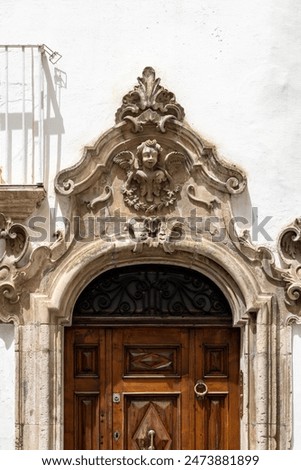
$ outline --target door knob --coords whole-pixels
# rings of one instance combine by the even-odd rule
[[[201,398],[203,399],[208,392],[208,388],[206,384],[203,380],[199,379],[196,383],[194,387],[194,391],[197,399]]]

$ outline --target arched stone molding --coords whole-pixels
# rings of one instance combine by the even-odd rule
[[[47,282],[47,287],[53,308],[61,313],[63,323],[70,324],[72,320],[72,310],[78,296],[85,286],[101,272],[117,267],[126,266],[130,264],[146,264],[159,263],[187,267],[200,271],[212,280],[222,291],[227,298],[232,309],[237,314],[234,318],[234,324],[240,325],[244,320],[244,313],[257,308],[261,301],[257,302],[253,299],[259,299],[262,293],[257,280],[251,272],[236,258],[223,247],[215,245],[209,242],[205,242],[201,245],[185,243],[177,245],[177,250],[172,256],[161,249],[150,248],[133,256],[133,251],[134,244],[121,242],[102,246],[98,241],[87,246],[83,246],[63,262],[61,264],[53,275],[52,283]],[[63,285],[60,279],[63,275],[66,281]]]

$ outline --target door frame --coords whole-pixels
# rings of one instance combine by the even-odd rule
[[[228,300],[233,316],[233,327],[241,327],[241,349],[240,366],[242,373],[242,398],[240,449],[289,449],[291,438],[291,371],[287,360],[290,349],[290,325],[279,326],[279,307],[275,293],[263,292],[263,283],[258,280],[255,272],[241,259],[217,244],[204,240],[198,250],[187,242],[179,242],[176,252],[171,255],[151,248],[135,256],[135,264],[159,263],[187,267],[200,272],[211,279],[222,291]],[[25,398],[23,387],[17,386],[17,402],[16,423],[18,448],[33,449],[63,449],[63,430],[64,397],[62,392],[64,380],[64,326],[72,324],[73,307],[79,294],[87,284],[99,274],[113,267],[126,266],[133,263],[132,246],[122,242],[107,245],[101,252],[97,243],[81,247],[73,254],[69,254],[55,270],[48,285],[47,294],[36,293],[31,295],[31,320],[18,325],[16,332],[18,385],[26,381],[29,385],[29,390]],[[281,347],[279,348],[279,338],[277,331],[281,333]],[[34,353],[37,361],[29,360]],[[36,396],[36,389],[44,392]]]

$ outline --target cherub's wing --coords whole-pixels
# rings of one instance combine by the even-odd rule
[[[130,151],[123,151],[114,156],[113,161],[113,162],[117,164],[124,170],[128,173],[134,169],[135,165],[135,158],[134,154]]]
[[[165,167],[169,175],[173,176],[175,174],[182,170],[187,170],[187,164],[185,156],[182,153],[174,151],[169,153],[168,153],[165,158]]]

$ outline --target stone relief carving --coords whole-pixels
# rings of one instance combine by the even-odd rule
[[[278,245],[284,259],[299,261],[301,264],[301,218],[296,218],[293,223],[287,226],[282,232],[280,236]]]
[[[128,241],[134,243],[133,252],[140,253],[144,247],[155,248],[160,247],[169,254],[176,249],[177,241],[182,240],[184,225],[191,242],[191,226],[185,225],[178,215],[190,211],[192,206],[197,207],[201,214],[217,214],[227,227],[232,216],[230,197],[239,195],[245,190],[247,181],[245,173],[236,166],[221,159],[217,154],[214,147],[197,136],[184,122],[184,108],[177,102],[174,94],[161,86],[153,68],[146,67],[133,90],[126,94],[116,114],[116,125],[101,137],[93,147],[86,148],[82,160],[72,167],[62,171],[56,176],[55,187],[57,192],[69,198],[71,210],[81,217],[89,217],[105,207],[105,216],[112,214],[117,204],[122,204],[128,230]],[[270,247],[254,246],[246,230],[242,235],[229,230],[224,246],[230,241],[251,266],[260,266],[268,280],[284,287],[288,303],[295,306],[301,301],[301,234],[301,223],[299,219],[282,232],[278,248],[282,265],[276,259]],[[12,301],[17,301],[21,285],[38,276],[40,271],[54,264],[58,257],[54,253],[56,248],[48,246],[29,248],[28,237],[25,227],[10,223],[1,218],[1,246],[5,246],[1,260],[1,292]],[[66,247],[62,237],[58,237],[61,241],[60,257]],[[27,246],[25,256],[20,245],[21,241]],[[78,200],[82,204],[81,209],[77,208]],[[123,181],[120,189],[120,177]],[[167,213],[172,216],[167,220]]]
[[[10,218],[6,218],[3,213],[0,213],[0,239],[3,241],[0,253],[0,261],[3,261],[4,258],[13,258],[15,263],[19,262],[26,251],[28,244],[28,238],[26,228],[21,224],[17,223],[13,223]]]
[[[190,202],[202,205],[209,211],[214,210],[219,196],[215,195],[208,201],[202,201],[197,195],[199,185],[208,186],[227,194],[238,194],[244,191],[247,182],[245,173],[236,166],[220,159],[213,146],[197,136],[184,122],[184,110],[177,102],[174,94],[162,87],[152,68],[146,67],[133,90],[124,96],[122,105],[116,113],[116,125],[101,137],[94,146],[85,149],[82,161],[70,168],[62,171],[56,176],[55,187],[58,193],[67,196],[77,195],[88,189],[106,173],[111,174],[115,163],[125,170],[126,181],[123,187],[123,196],[125,204],[135,210],[147,211],[151,215],[163,210],[175,208],[185,179],[183,175],[186,170],[186,177],[191,177],[189,187],[185,189]],[[96,210],[100,203],[113,203],[114,190],[112,178],[102,189],[100,193],[85,200],[89,210]],[[144,164],[139,154],[153,153],[149,163]],[[159,147],[151,150],[144,144],[148,141],[156,141]],[[157,151],[157,163],[150,161]],[[143,134],[143,138],[138,141],[137,134]],[[143,144],[140,152],[137,148]]]
[[[30,238],[26,227],[21,224],[13,222],[0,212],[0,305],[9,305],[17,304],[20,300],[22,292],[28,293],[33,289],[33,285],[29,287],[28,282],[34,279],[39,279],[42,274],[49,264],[53,264],[67,251],[64,242],[64,238],[62,234],[58,234],[56,242],[52,243],[51,246],[40,246],[33,248],[30,242]],[[7,313],[9,316],[9,308]]]
[[[197,205],[200,205],[206,208],[206,209],[210,214],[216,208],[221,206],[221,204],[217,197],[213,197],[210,201],[207,201],[196,196],[195,191],[195,186],[191,184],[186,188],[187,195],[190,201]]]
[[[232,240],[237,248],[254,266],[259,265],[268,280],[273,283],[284,288],[286,305],[292,313],[297,314],[294,318],[301,317],[301,223],[301,218],[296,218],[294,222],[283,229],[280,234],[278,240],[278,253],[280,257],[279,260],[270,247],[261,245],[256,246],[252,242],[249,230],[244,230],[242,234],[233,233]]]
[[[144,246],[155,247],[161,246],[166,253],[172,253],[176,250],[175,243],[181,239],[183,231],[183,221],[176,219],[169,220],[161,217],[141,217],[140,219],[132,218],[128,224],[129,236],[135,243],[133,250],[134,253],[139,253],[143,251]]]
[[[148,214],[155,213],[164,209],[172,208],[175,204],[177,196],[182,187],[174,181],[173,177],[174,173],[179,172],[185,173],[191,164],[190,160],[181,153],[173,151],[168,153],[163,160],[163,149],[157,141],[148,139],[140,144],[137,148],[135,156],[131,151],[123,151],[117,154],[113,159],[114,163],[120,166],[126,173],[127,178],[121,190],[126,205],[138,211],[142,211]]]
[[[278,251],[279,251],[286,268],[285,270],[281,270],[280,274],[285,283],[285,288],[289,303],[297,306],[297,312],[300,317],[301,315],[301,218],[296,218],[293,223],[286,227],[280,234],[278,242]]]
[[[12,303],[18,302],[18,296],[15,287],[13,274],[16,269],[21,266],[22,261],[26,254],[28,247],[28,235],[25,227],[20,224],[15,224],[8,218],[6,218],[1,212],[0,217],[0,293]]]
[[[105,185],[103,193],[90,201],[88,201],[86,202],[88,210],[94,210],[100,203],[104,203],[108,201],[113,195],[113,191],[111,187],[112,186]]]
[[[168,121],[178,120],[183,121],[185,115],[184,110],[177,102],[174,94],[164,88],[160,84],[160,79],[156,77],[155,70],[151,67],[146,67],[143,71],[141,78],[138,78],[139,85],[135,86],[134,89],[124,96],[121,107],[117,110],[115,118],[117,124],[125,120],[130,121],[133,125],[133,132],[142,132],[144,124],[150,122],[156,124],[158,130],[165,133],[165,126]]]

